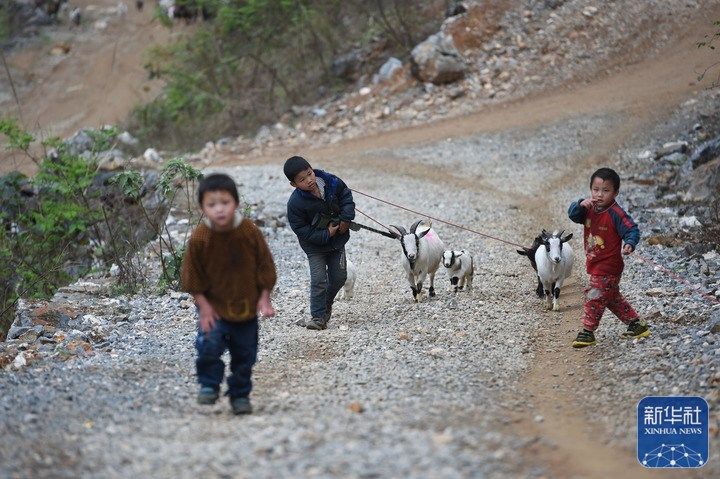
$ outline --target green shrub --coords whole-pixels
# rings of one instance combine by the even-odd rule
[[[45,146],[54,148],[56,153],[41,160],[32,157],[31,146],[35,140],[13,120],[0,120],[0,132],[5,136],[7,147],[24,152],[39,165],[37,176],[30,178],[16,172],[0,177],[0,256],[0,336],[4,335],[11,323],[18,298],[49,298],[61,286],[88,272],[95,261],[107,267],[114,263],[121,269],[117,288],[126,293],[135,293],[147,283],[143,259],[136,254],[148,239],[136,236],[137,222],[148,225],[157,241],[162,269],[159,286],[178,288],[180,268],[186,236],[179,241],[170,235],[165,222],[165,214],[173,205],[185,208],[190,219],[196,217],[193,197],[196,185],[201,173],[181,158],[172,159],[165,164],[155,185],[146,185],[143,176],[136,170],[125,171],[111,177],[107,186],[96,186],[97,153],[114,147],[117,129],[109,128],[86,132],[94,139],[93,154],[88,158],[71,154],[64,142],[54,138],[45,142]],[[150,187],[157,188],[159,195],[151,207],[142,201]],[[33,192],[30,198],[24,197],[20,191]]]
[[[434,31],[440,23],[445,2],[419,2],[415,0],[378,0],[371,2],[343,2],[338,0],[186,0],[191,3],[204,6],[216,16],[210,21],[199,25],[192,35],[166,47],[157,47],[148,52],[145,66],[151,77],[161,77],[167,82],[164,91],[155,101],[135,109],[131,127],[144,143],[162,142],[166,147],[184,148],[201,146],[207,139],[231,134],[255,132],[259,125],[273,122],[293,105],[312,104],[320,98],[319,86],[341,89],[347,86],[331,75],[331,64],[338,55],[367,44],[377,35],[388,38],[388,53],[377,60],[381,63],[390,55],[406,57],[415,43]]]

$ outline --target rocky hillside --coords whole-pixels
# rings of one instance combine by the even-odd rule
[[[720,234],[718,227],[720,180],[720,92],[694,85],[694,68],[707,60],[678,29],[678,24],[705,25],[695,8],[704,2],[643,2],[643,9],[628,2],[532,2],[467,2],[466,10],[450,17],[429,45],[446,48],[452,36],[462,73],[449,83],[416,82],[419,65],[402,64],[388,79],[365,83],[341,98],[298,109],[255,137],[217,140],[187,158],[206,171],[226,171],[235,178],[250,214],[268,238],[280,275],[273,299],[279,316],[261,321],[260,356],[255,371],[254,416],[233,418],[225,400],[210,408],[195,405],[194,356],[195,314],[190,296],[168,288],[131,295],[117,293],[117,273],[103,268],[58,291],[50,301],[23,301],[7,341],[0,344],[1,477],[317,477],[656,477],[635,460],[636,404],[647,395],[695,395],[705,397],[714,412],[720,405]],[[470,249],[479,260],[474,290],[455,295],[444,289],[449,280],[443,270],[437,276],[438,297],[414,304],[398,261],[402,250],[395,241],[365,232],[354,234],[347,251],[357,268],[355,299],[339,302],[328,330],[316,333],[294,324],[307,314],[307,263],[285,218],[285,201],[291,190],[279,168],[288,151],[306,154],[316,166],[338,173],[354,190],[358,209],[385,223],[409,225],[419,216],[369,199],[362,192],[526,246],[542,228],[574,231],[573,247],[580,254],[581,229],[567,220],[567,204],[586,194],[589,175],[601,164],[616,167],[623,179],[619,201],[640,224],[644,237],[636,253],[627,258],[622,290],[653,330],[648,339],[627,341],[617,338],[625,327],[608,314],[602,320],[597,346],[577,351],[568,346],[578,331],[585,276],[581,259],[561,295],[561,311],[546,311],[533,292],[535,281],[530,265],[509,245],[434,221],[434,226],[448,247]],[[172,155],[150,150],[143,155],[129,147],[104,150],[99,174],[108,175],[136,167],[153,175]],[[720,476],[717,414],[711,421],[711,460],[702,470],[683,471],[688,478]],[[193,225],[178,207],[165,220],[169,237],[181,238]],[[159,275],[156,241],[137,254],[154,281]],[[461,25],[485,33],[458,42]],[[634,65],[626,65],[651,50],[657,54]],[[637,27],[645,18],[655,22],[653,29]],[[647,30],[652,49],[639,42]],[[556,65],[542,67],[546,54]],[[471,68],[474,54],[483,68]],[[70,142],[83,148],[80,134]]]
[[[661,53],[669,37],[682,30],[685,23],[702,15],[714,2],[691,1],[609,2],[527,0],[520,2],[496,1],[460,1],[464,7],[446,19],[437,33],[417,45],[407,59],[388,58],[376,73],[352,76],[352,72],[363,71],[363,57],[359,53],[353,57],[356,64],[338,71],[348,72],[356,87],[337,98],[329,98],[314,105],[294,107],[274,124],[262,127],[256,135],[222,139],[212,142],[200,153],[200,157],[213,156],[212,149],[241,159],[262,153],[264,148],[278,146],[296,148],[337,143],[341,140],[461,115],[526,96],[604,77],[620,70],[624,66]]]

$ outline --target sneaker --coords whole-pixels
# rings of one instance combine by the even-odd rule
[[[572,344],[572,347],[576,348],[580,348],[594,345],[596,344],[596,340],[593,332],[583,329],[578,334],[575,340]]]
[[[306,321],[306,325],[307,329],[316,330],[321,330],[325,329],[326,325],[325,319],[323,318],[311,318],[310,320]]]
[[[235,415],[246,414],[250,414],[252,411],[252,406],[248,397],[238,397],[234,398],[230,398],[230,402],[232,410]]]
[[[634,320],[628,324],[627,331],[622,333],[622,337],[630,339],[646,337],[650,335],[650,330],[645,321],[641,320]]]
[[[215,388],[208,386],[202,386],[199,392],[197,397],[197,401],[199,404],[210,405],[215,404],[219,396],[218,392]]]

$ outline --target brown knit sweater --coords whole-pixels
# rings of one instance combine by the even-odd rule
[[[181,278],[183,290],[192,294],[203,293],[220,317],[232,321],[245,321],[255,317],[257,302],[263,289],[272,290],[276,282],[276,271],[272,256],[263,235],[253,222],[238,215],[236,219],[236,225],[231,231],[223,232],[214,230],[205,223],[201,223],[194,231],[189,240],[183,260]]]

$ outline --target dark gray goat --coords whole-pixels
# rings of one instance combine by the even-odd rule
[[[522,250],[516,250],[519,255],[525,256],[529,259],[532,266],[535,272],[537,273],[537,266],[535,258],[535,254],[537,250],[540,246],[544,244],[543,238],[541,233],[541,235],[536,236],[530,248],[525,248],[524,246]],[[536,273],[537,285],[535,292],[539,299],[545,297],[543,285]]]

